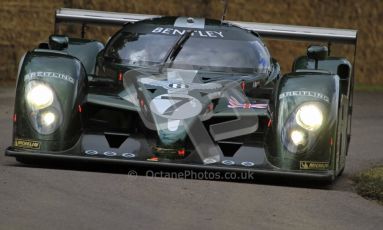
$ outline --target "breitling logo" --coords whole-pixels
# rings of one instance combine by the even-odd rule
[[[196,30],[190,35],[193,36],[203,37],[216,38],[224,38],[223,32],[221,31],[210,31],[200,30]],[[187,30],[180,29],[168,28],[157,27],[151,32],[154,33],[172,35],[176,35],[180,36],[184,34]]]
[[[303,96],[312,97],[325,101],[329,103],[330,100],[329,97],[323,94],[318,92],[308,91],[291,91],[287,92],[284,92],[279,95],[279,99],[282,99],[287,97],[296,96]]]
[[[71,83],[74,84],[74,79],[70,76],[66,74],[59,73],[53,72],[44,72],[38,71],[40,72],[32,72],[25,75],[24,79],[27,80],[32,80],[38,78],[54,78],[63,80]]]

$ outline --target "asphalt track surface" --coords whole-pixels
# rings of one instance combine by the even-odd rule
[[[372,201],[366,200],[353,192],[351,178],[353,174],[377,164],[383,164],[383,93],[373,93],[357,92],[355,96],[352,141],[345,171],[342,177],[331,186],[312,184],[307,186],[306,182],[293,183],[286,181],[264,178],[260,182],[242,181],[235,182],[218,180],[177,179],[162,177],[146,176],[146,169],[137,171],[139,175],[132,175],[131,169],[106,166],[93,166],[73,164],[46,165],[42,167],[24,165],[9,157],[4,156],[3,151],[11,142],[13,99],[14,90],[10,88],[0,88],[0,145],[1,149],[0,160],[0,229],[220,229],[380,229],[383,225],[383,207]]]

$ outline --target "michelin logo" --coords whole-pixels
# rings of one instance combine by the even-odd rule
[[[36,141],[20,139],[16,139],[15,142],[15,146],[17,147],[33,149],[40,149],[40,142]]]
[[[306,169],[319,170],[328,169],[329,165],[329,163],[327,162],[320,162],[304,161],[300,161],[300,169]]]
[[[287,97],[296,96],[305,96],[312,97],[325,101],[329,103],[329,97],[321,93],[310,91],[288,91],[290,92],[285,92],[280,94],[279,97],[280,100]]]
[[[33,80],[39,78],[55,78],[59,79],[64,80],[73,84],[74,84],[74,79],[70,76],[65,74],[53,72],[32,72],[27,74],[26,74],[24,78],[26,80]]]
[[[222,31],[211,31],[195,30],[192,34],[191,36],[205,37],[212,38],[224,38],[224,36]],[[154,33],[171,35],[175,35],[179,36],[184,34],[187,30],[178,29],[168,28],[157,27],[151,32]]]

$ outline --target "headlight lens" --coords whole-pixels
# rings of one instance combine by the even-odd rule
[[[54,99],[54,95],[52,89],[46,85],[42,83],[32,83],[32,82],[27,86],[26,95],[26,99],[29,106],[34,110],[38,110],[46,108],[51,105],[52,105]]]
[[[31,114],[32,124],[36,131],[37,131],[41,134],[47,135],[52,133],[55,132],[62,122],[62,119],[58,111],[53,107],[51,107],[46,109],[35,112]]]
[[[295,118],[298,125],[307,130],[314,131],[320,128],[323,122],[323,113],[319,107],[317,105],[313,104],[306,104],[301,106],[298,110],[296,114],[296,118]]]
[[[30,121],[32,126],[39,134],[48,135],[53,133],[59,128],[62,123],[62,116],[61,107],[52,88],[47,84],[41,81],[34,81],[34,80],[27,83],[25,87],[25,98]]]
[[[43,126],[48,126],[52,125],[55,121],[56,120],[56,116],[53,112],[49,111],[42,113],[41,116],[41,121],[40,121]]]
[[[305,144],[306,140],[305,134],[301,131],[297,130],[293,130],[290,135],[292,141],[296,146]]]

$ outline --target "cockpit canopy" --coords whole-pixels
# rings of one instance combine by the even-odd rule
[[[190,38],[185,42],[172,63],[172,68],[220,71],[260,73],[267,73],[271,70],[270,63],[270,55],[267,49],[261,40],[256,35],[236,27],[221,26],[211,27],[213,26],[202,29],[192,29],[193,32]],[[111,39],[104,54],[105,58],[110,58],[121,64],[125,64],[129,66],[137,66],[142,67],[158,65],[164,62],[167,54],[177,41],[188,29],[159,25],[146,26],[128,25]]]

